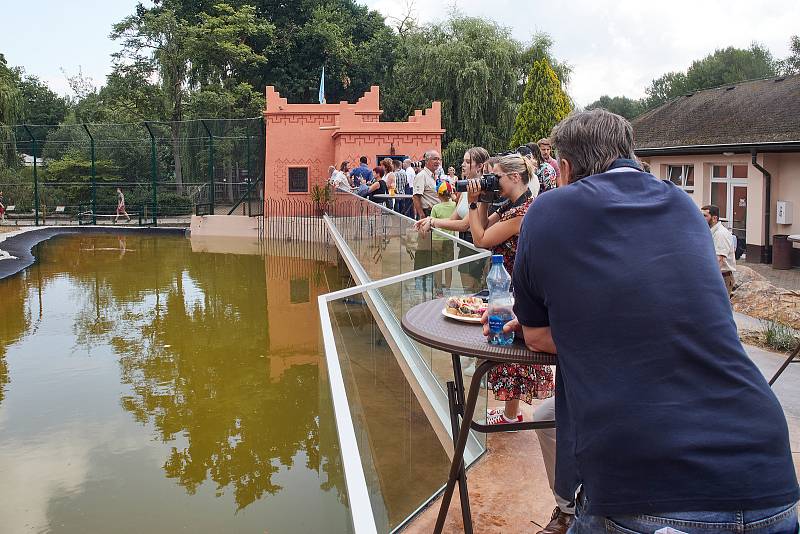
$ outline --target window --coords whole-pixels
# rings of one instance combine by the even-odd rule
[[[694,189],[694,178],[693,165],[682,165],[680,166],[668,166],[667,173],[667,179],[688,193],[693,193]]]
[[[290,167],[288,170],[288,177],[289,193],[304,193],[308,192],[308,167]]]

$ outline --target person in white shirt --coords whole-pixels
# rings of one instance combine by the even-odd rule
[[[719,265],[729,296],[733,294],[734,276],[733,274],[736,270],[735,250],[731,233],[719,220],[719,208],[714,205],[706,205],[701,208],[704,216],[710,228]]]
[[[344,189],[349,189],[350,185],[349,179],[346,174],[341,171],[336,169],[335,166],[329,166],[329,182],[331,186],[335,189],[343,188]]]
[[[434,173],[441,163],[441,157],[438,151],[432,149],[425,152],[424,156],[425,166],[413,179],[413,201],[415,213],[418,220],[424,218],[429,215],[432,207],[440,201],[436,192],[436,184]]]
[[[406,174],[406,184],[410,187],[413,183],[414,179],[416,175],[416,172],[413,166],[413,163],[411,159],[405,159],[402,164],[404,170]],[[407,191],[401,191],[405,193]]]

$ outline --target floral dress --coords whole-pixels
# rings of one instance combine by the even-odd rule
[[[535,399],[544,399],[552,396],[554,391],[554,381],[551,367],[543,365],[501,364],[494,367],[488,374],[488,382],[495,395],[495,399],[501,401],[519,399],[529,404]],[[519,238],[517,234],[493,248],[493,254],[502,254],[504,258],[504,265],[508,272],[512,274]],[[513,207],[501,213],[500,222],[524,216],[534,200],[532,196],[519,206]]]
[[[536,172],[538,178],[540,183],[540,193],[557,188],[557,174],[553,166],[546,162],[542,162]]]

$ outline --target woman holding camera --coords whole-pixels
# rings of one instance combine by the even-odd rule
[[[530,180],[537,180],[536,169],[532,160],[519,154],[511,154],[497,158],[492,171],[498,177],[499,195],[509,201],[492,214],[488,216],[488,203],[478,201],[481,194],[481,179],[471,179],[467,187],[470,213],[468,218],[474,245],[492,250],[493,254],[503,254],[505,269],[512,274],[522,220],[535,198],[528,185]],[[549,366],[533,365],[503,364],[493,368],[488,375],[488,381],[494,392],[496,400],[505,401],[505,410],[487,410],[487,424],[502,424],[522,421],[519,405],[520,398],[530,405],[534,398],[543,399],[553,395],[554,384],[552,371]]]
[[[415,228],[422,233],[427,233],[433,228],[459,232],[459,238],[472,243],[472,237],[469,231],[469,220],[468,197],[467,193],[460,193],[455,210],[449,218],[426,217],[415,224]],[[472,147],[465,152],[461,168],[463,177],[467,179],[477,179],[481,177],[484,165],[489,159],[489,152],[482,147]],[[469,291],[477,288],[483,273],[483,266],[478,262],[461,264],[458,268],[461,278],[462,286]],[[469,247],[459,244],[459,258],[475,253]]]

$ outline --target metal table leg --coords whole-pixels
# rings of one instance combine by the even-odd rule
[[[790,363],[794,362],[796,357],[800,351],[800,340],[797,345],[793,351],[790,355],[784,362],[769,382],[769,385],[772,386],[779,376],[783,373]]]
[[[460,429],[454,449],[453,460],[437,518],[434,534],[441,534],[455,487],[456,482],[460,480],[460,473],[463,469],[463,455],[474,415],[482,377],[496,364],[490,361],[483,361],[476,369],[471,381],[470,390],[467,397]]]

